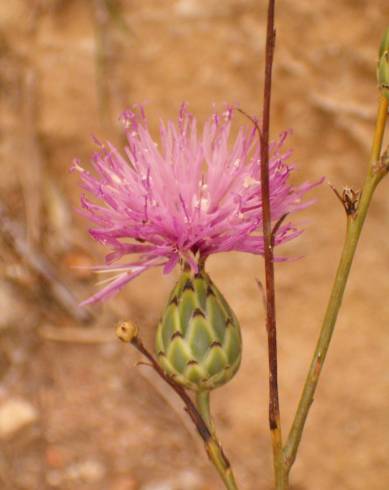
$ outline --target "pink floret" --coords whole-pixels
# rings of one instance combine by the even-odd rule
[[[209,255],[233,250],[263,255],[262,220],[260,190],[260,149],[255,127],[241,127],[234,138],[230,134],[234,111],[231,107],[221,114],[213,113],[200,132],[193,116],[183,104],[179,113],[177,125],[170,121],[160,123],[160,141],[156,144],[149,131],[143,109],[137,111],[127,110],[122,117],[128,143],[122,154],[109,143],[103,144],[96,141],[99,150],[92,157],[95,176],[83,169],[77,159],[73,164],[73,170],[79,171],[83,190],[93,197],[93,202],[83,194],[81,201],[81,213],[96,225],[89,231],[93,238],[112,250],[106,257],[106,265],[96,268],[100,272],[111,272],[116,274],[107,280],[108,285],[83,303],[92,303],[109,297],[138,275],[151,267],[163,266],[165,274],[170,272],[180,260],[187,261],[195,271],[200,260],[205,260]],[[312,202],[302,202],[303,195],[316,184],[304,184],[295,188],[288,182],[292,167],[286,163],[290,157],[290,151],[282,153],[281,149],[287,134],[283,133],[277,142],[271,143],[270,180],[272,219],[275,224],[282,216],[306,208]],[[291,239],[302,233],[288,221],[278,228],[275,238],[276,246]],[[137,254],[137,261],[118,265],[110,265],[124,256]]]

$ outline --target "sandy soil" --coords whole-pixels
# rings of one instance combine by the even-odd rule
[[[86,161],[93,149],[90,134],[109,137],[118,144],[122,142],[118,114],[130,103],[147,101],[154,127],[160,116],[174,117],[180,102],[186,99],[201,121],[207,116],[213,103],[238,102],[251,114],[260,111],[266,2],[250,0],[174,0],[111,1],[112,16],[103,0],[14,0],[0,3],[0,199],[10,216],[27,231],[28,241],[49,260],[78,301],[95,291],[94,277],[71,266],[101,263],[104,251],[89,241],[86,223],[74,213],[80,194],[77,179],[67,171],[74,155]],[[0,480],[2,489],[121,490],[206,490],[222,488],[173,395],[144,367],[135,367],[138,355],[115,339],[113,324],[119,319],[130,318],[141,324],[143,336],[151,346],[154,329],[174,279],[154,270],[127,287],[115,300],[92,309],[93,320],[83,326],[78,309],[63,309],[50,286],[18,253],[5,233],[0,238],[0,409],[12,401],[20,401],[10,418],[20,418],[20,426],[12,429],[9,419],[3,420],[0,460]],[[381,34],[389,20],[389,6],[387,0],[279,1],[272,134],[293,127],[288,143],[293,149],[297,168],[295,182],[323,177],[340,188],[344,185],[360,186],[365,172],[377,101],[375,74],[376,51]],[[389,217],[388,182],[383,183],[374,200],[333,342],[292,477],[294,490],[387,490],[389,486],[389,384],[388,363]],[[254,277],[262,277],[262,262],[256,257],[231,254],[210,259],[209,270],[238,314],[244,331],[244,361],[234,381],[214,393],[214,409],[221,440],[232,461],[242,490],[263,490],[273,488],[267,417],[266,345],[263,310]],[[344,234],[344,213],[326,184],[315,191],[316,204],[296,218],[306,227],[303,236],[283,248],[283,254],[305,256],[299,261],[277,265],[281,405],[285,433],[291,422],[324,310]]]

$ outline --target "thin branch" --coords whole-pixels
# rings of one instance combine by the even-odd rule
[[[265,273],[266,279],[265,283],[267,304],[266,319],[266,324],[268,333],[269,361],[270,376],[269,383],[270,393],[269,416],[270,427],[272,431],[278,428],[279,408],[277,374],[277,351],[276,328],[275,296],[274,271],[271,220],[270,194],[269,171],[269,149],[270,115],[273,57],[275,42],[274,17],[275,0],[270,0],[268,6],[265,71],[264,94],[262,121],[261,148],[261,187],[262,213],[264,244]]]
[[[185,410],[191,419],[204,443],[209,458],[216,468],[225,485],[227,490],[238,490],[231,467],[230,463],[215,435],[211,433],[207,425],[196,406],[183,387],[177,383],[170,377],[166,375],[151,353],[147,350],[139,336],[137,327],[130,322],[120,322],[117,328],[117,334],[120,340],[131,343],[150,363],[150,365],[154,370],[176,393],[180,397],[184,404]]]
[[[162,369],[154,358],[144,345],[138,335],[130,343],[143,355],[147,358],[150,363],[150,365],[159,376],[167,383],[171,386],[184,403],[186,411],[195,425],[199,434],[205,443],[207,443],[211,437],[211,435],[206,425],[193,402],[182,386],[173,381],[172,379],[165,375]]]
[[[261,141],[262,137],[262,132],[260,127],[256,118],[253,117],[242,109],[240,108],[235,109],[250,120],[255,127],[258,133],[260,141]]]
[[[268,4],[265,61],[265,72],[263,97],[262,130],[260,137],[261,175],[262,222],[264,243],[265,277],[266,301],[266,324],[268,339],[269,377],[269,422],[272,438],[274,465],[276,484],[276,489],[284,489],[288,487],[285,478],[279,403],[278,385],[277,340],[274,273],[272,220],[271,215],[269,169],[269,151],[270,117],[272,82],[272,72],[276,34],[274,25],[275,11],[275,0],[269,0]]]

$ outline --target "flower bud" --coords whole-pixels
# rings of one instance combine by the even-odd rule
[[[157,330],[156,343],[156,350],[158,361],[164,372],[182,386],[195,391],[208,391],[222,385],[230,380],[238,370],[241,359],[241,334],[238,320],[225,299],[207,274],[203,270],[195,274],[189,270],[183,272],[172,292],[169,301]]]
[[[131,342],[137,337],[138,333],[138,327],[133,323],[129,321],[122,321],[117,324],[116,329],[116,334],[119,339],[124,342]]]
[[[379,51],[379,59],[381,59],[384,53],[388,51],[389,51],[389,27],[388,27],[385,32],[382,39]]]

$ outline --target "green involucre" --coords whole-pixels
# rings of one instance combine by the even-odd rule
[[[389,27],[388,27],[385,32],[382,38],[379,50],[379,59],[381,59],[381,58],[386,51],[389,51]]]
[[[169,301],[157,329],[156,342],[156,349],[158,360],[166,374],[185,387],[196,391],[211,390],[229,381],[237,371],[240,365],[241,357],[241,334],[238,320],[225,299],[206,273],[201,270],[197,275],[190,271],[184,271],[180,277],[170,296]]]

